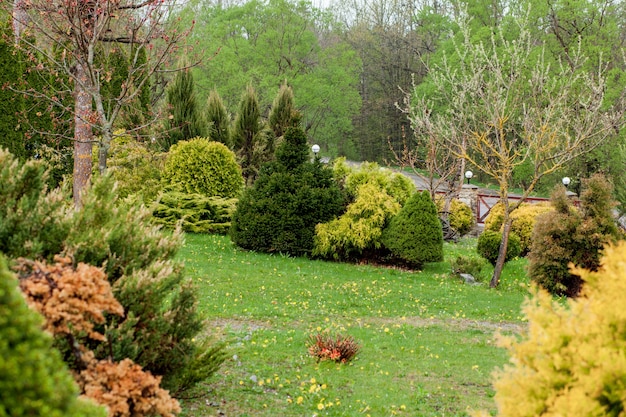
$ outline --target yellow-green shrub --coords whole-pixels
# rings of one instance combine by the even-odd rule
[[[180,141],[171,147],[165,163],[165,167],[162,176],[162,181],[166,187],[179,191],[192,194],[203,194],[210,197],[217,196],[225,198],[238,198],[243,190],[244,182],[241,169],[236,160],[235,154],[222,143],[211,141],[205,138],[195,138],[188,141]]]
[[[358,188],[355,201],[347,207],[346,212],[340,217],[330,222],[316,225],[315,243],[312,255],[317,256],[344,260],[359,256],[369,249],[380,249],[382,231],[392,217],[400,211],[400,204],[386,192],[373,183],[365,183]]]
[[[452,199],[450,203],[449,212],[449,218],[450,226],[456,230],[461,236],[465,235],[471,231],[475,223],[475,219],[471,209],[468,205],[457,199]],[[445,200],[438,196],[435,201],[439,212],[443,211]]]
[[[523,203],[515,210],[511,214],[512,221],[511,228],[511,232],[515,233],[520,238],[521,248],[521,255],[527,254],[531,247],[532,235],[537,216],[553,210],[548,202],[544,203]],[[490,211],[485,221],[485,230],[489,230],[498,232],[502,232],[503,220],[503,204],[497,203]]]
[[[161,173],[163,169],[166,153],[152,151],[146,144],[139,142],[127,134],[119,134],[122,132],[116,132],[119,136],[113,139],[109,152],[109,157],[107,161],[108,171],[118,185],[117,192],[121,199],[134,195],[140,195],[145,204],[153,202],[162,188],[160,181]]]
[[[231,221],[238,199],[226,199],[219,197],[209,197],[199,194],[189,194],[173,191],[162,194],[153,212],[154,223],[173,228],[180,224],[184,232],[216,234],[227,234],[231,226]]]
[[[333,173],[335,180],[344,187],[350,198],[356,198],[359,187],[367,183],[372,183],[376,185],[378,189],[384,190],[387,194],[391,196],[402,205],[406,202],[411,195],[415,192],[415,187],[412,181],[406,176],[388,169],[382,168],[376,163],[372,162],[365,162],[358,166],[353,168],[347,165],[344,158],[340,158],[335,163],[333,167]]]
[[[580,297],[568,300],[565,306],[553,300],[547,292],[535,288],[533,298],[525,304],[524,311],[530,324],[519,342],[515,337],[503,339],[501,343],[511,354],[510,364],[496,374],[495,397],[499,417],[578,416],[623,416],[626,406],[626,312],[623,307],[623,301],[626,297],[626,242],[605,248],[600,269],[596,272],[579,269],[574,270],[586,281]],[[484,412],[474,416],[489,416]]]

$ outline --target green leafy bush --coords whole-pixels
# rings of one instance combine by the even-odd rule
[[[441,223],[439,219],[437,210],[428,192],[415,192],[397,214],[391,220],[388,226],[383,230],[382,243],[395,256],[413,266],[420,267],[427,262],[438,262],[443,260],[443,236]]]
[[[532,235],[536,220],[539,215],[551,211],[552,207],[546,203],[522,203],[519,207],[511,213],[511,232],[515,233],[520,238],[521,248],[521,255],[526,255],[530,250],[532,239]],[[502,232],[503,212],[503,205],[499,202],[490,210],[489,214],[485,220],[485,230],[489,230],[498,232]]]
[[[226,145],[218,142],[212,142],[204,138],[197,138],[187,141],[181,141],[172,146],[167,157],[162,177],[163,184],[167,188],[191,194],[202,194],[210,197],[217,196],[225,198],[235,198],[240,196],[244,184],[241,169],[237,163],[235,155]]]
[[[470,274],[479,282],[483,281],[483,274],[482,274],[485,269],[486,263],[487,262],[484,258],[480,257],[459,255],[451,261],[452,271],[456,274]]]
[[[373,183],[365,183],[359,187],[355,200],[348,206],[346,211],[342,216],[327,223],[317,225],[315,229],[315,246],[313,252],[314,256],[339,260],[354,260],[372,256],[377,257],[376,252],[382,248],[382,232],[392,217],[400,211],[400,204],[386,192]]]
[[[315,225],[329,220],[338,215],[343,208],[344,197],[332,178],[332,172],[317,161],[313,163],[308,162],[308,148],[304,132],[298,128],[289,128],[285,134],[285,139],[277,151],[277,161],[263,166],[258,178],[251,188],[247,189],[239,200],[232,222],[230,234],[232,241],[242,248],[265,252],[279,252],[296,255],[309,254],[313,248]]]
[[[500,344],[508,349],[511,358],[508,365],[495,375],[495,399],[500,417],[595,416],[620,416],[626,407],[626,361],[624,357],[626,342],[623,301],[626,297],[626,243],[620,242],[615,246],[606,247],[601,264],[596,272],[576,268],[573,273],[581,276],[585,283],[580,297],[568,300],[565,306],[545,291],[534,288],[533,298],[524,305],[524,313],[528,320],[528,327],[523,331],[521,339],[518,335],[501,339]],[[486,417],[492,415],[484,412],[474,416]]]
[[[199,194],[188,194],[173,191],[165,193],[160,197],[159,202],[153,212],[154,222],[174,229],[179,223],[184,231],[196,233],[227,234],[231,226],[231,220],[236,208],[237,199],[225,199],[218,197],[209,197]]]
[[[41,330],[42,317],[30,310],[17,287],[18,281],[9,271],[4,257],[0,256],[0,359],[0,415],[15,417],[103,417],[107,414],[105,409],[85,400],[78,400],[78,388],[57,350],[53,348],[51,336]]]
[[[489,230],[485,230],[478,238],[477,247],[477,251],[481,256],[489,261],[493,265],[495,265],[498,255],[502,237],[501,233]],[[505,261],[506,262],[520,255],[521,251],[521,247],[520,238],[515,233],[510,232]]]

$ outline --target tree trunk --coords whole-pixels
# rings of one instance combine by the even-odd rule
[[[90,122],[92,111],[92,103],[91,96],[85,87],[89,84],[89,80],[83,66],[78,62],[75,68],[76,74],[76,81],[74,85],[75,112],[74,143],[73,195],[74,202],[76,210],[82,208],[82,196],[89,184],[91,176],[92,166],[92,130]]]
[[[25,8],[24,0],[13,0],[13,20],[12,20],[14,39],[16,44],[19,43],[22,34],[27,23],[29,18],[27,12]]]
[[[490,287],[495,288],[498,286],[503,267],[505,262],[511,226],[510,214],[506,206],[504,212],[503,230],[501,242],[499,249],[498,257],[494,269],[493,275],[490,282]],[[508,206],[508,204],[504,205]]]

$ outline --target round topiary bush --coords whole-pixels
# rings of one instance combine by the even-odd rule
[[[204,138],[197,138],[187,141],[181,141],[171,147],[165,165],[162,180],[165,187],[191,194],[203,194],[210,197],[217,196],[225,198],[236,198],[241,194],[244,185],[242,171],[236,160],[235,154],[222,143],[210,141]]]
[[[481,256],[489,261],[493,265],[495,265],[498,255],[502,237],[502,233],[489,230],[485,230],[478,238],[477,247],[477,251]],[[507,262],[521,254],[521,245],[519,236],[511,232],[509,238],[505,260]]]
[[[383,231],[382,242],[394,255],[412,265],[420,267],[427,262],[438,262],[443,260],[443,235],[441,223],[439,219],[436,207],[428,192],[417,192],[412,195],[396,216],[392,218],[388,227]]]

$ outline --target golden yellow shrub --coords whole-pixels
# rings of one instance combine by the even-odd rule
[[[546,291],[535,288],[533,296],[525,305],[524,310],[530,325],[519,341],[515,338],[502,338],[501,343],[511,354],[510,364],[495,374],[496,403],[499,417],[623,416],[626,408],[626,309],[622,306],[626,296],[626,242],[621,242],[606,248],[600,269],[596,272],[579,269],[575,270],[586,282],[580,297],[568,300],[566,305],[558,304]],[[484,411],[473,416],[488,416]]]

